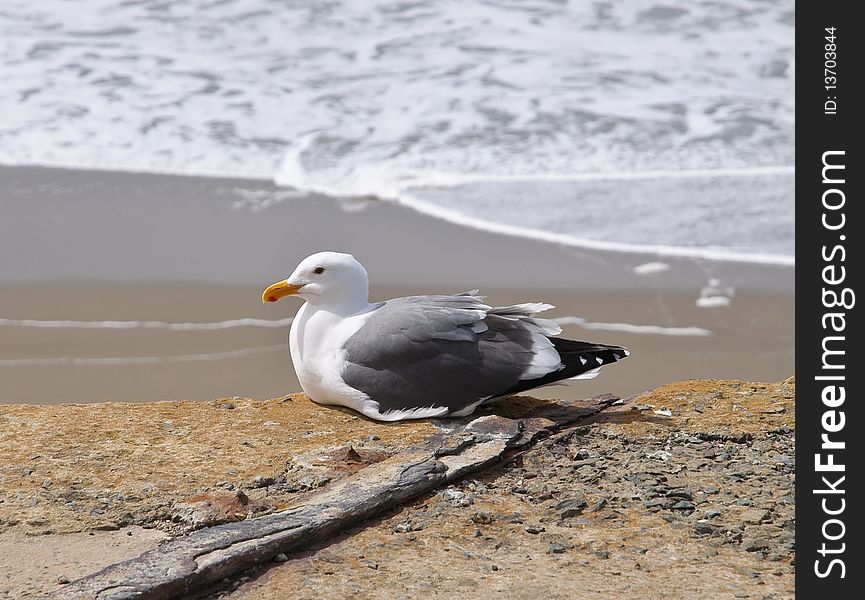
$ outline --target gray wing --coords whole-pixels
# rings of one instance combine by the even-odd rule
[[[342,375],[348,385],[363,392],[380,405],[381,412],[428,407],[446,407],[453,413],[487,398],[504,394],[524,379],[541,377],[562,367],[561,360],[547,336],[561,331],[553,322],[529,316],[551,306],[540,304],[528,304],[497,308],[490,307],[474,292],[452,296],[420,296],[392,299],[379,307],[361,329],[346,342],[347,365]]]

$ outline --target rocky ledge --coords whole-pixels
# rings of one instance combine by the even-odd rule
[[[605,410],[571,425],[547,429],[545,434],[501,454],[498,464],[427,491],[373,519],[351,523],[338,537],[328,537],[223,580],[201,594],[237,598],[281,598],[287,585],[296,597],[412,598],[447,593],[470,597],[644,597],[784,598],[793,596],[794,524],[794,381],[779,382],[693,381],[675,383],[622,401],[600,399]],[[0,405],[0,597],[26,597],[63,589],[72,580],[196,530],[231,521],[246,520],[300,506],[324,491],[363,475],[368,466],[392,462],[470,421],[431,421],[379,424],[344,411],[316,406],[300,394],[266,401],[230,398],[208,403],[179,402],[44,406]],[[481,412],[519,420],[549,413],[549,402],[520,397],[501,402]]]

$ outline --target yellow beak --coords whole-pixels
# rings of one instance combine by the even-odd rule
[[[304,286],[289,284],[287,280],[275,283],[266,288],[262,294],[262,303],[275,302],[286,296],[294,295]]]

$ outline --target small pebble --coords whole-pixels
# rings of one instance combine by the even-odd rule
[[[590,509],[589,507],[589,512],[598,512],[604,508],[608,505],[608,501],[605,497],[596,502]]]
[[[479,511],[470,517],[471,521],[477,524],[489,524],[493,522],[494,518],[489,512]]]
[[[273,485],[277,480],[273,477],[259,475],[254,478],[252,483],[254,488],[260,488],[267,487]]]
[[[699,535],[708,535],[713,533],[717,530],[716,526],[710,523],[701,521],[695,524],[694,528],[695,532]]]
[[[742,545],[745,550],[749,552],[755,552],[764,550],[768,549],[771,545],[770,541],[764,538],[755,538],[755,539],[743,541]]]
[[[744,511],[740,517],[742,522],[748,524],[759,524],[768,518],[768,512],[761,509],[752,508]]]
[[[555,509],[560,515],[561,518],[566,519],[580,515],[588,504],[583,494],[577,491],[573,494],[571,498],[566,499],[556,504]]]
[[[565,552],[566,548],[564,545],[556,543],[549,544],[548,553],[553,554],[560,554]]]

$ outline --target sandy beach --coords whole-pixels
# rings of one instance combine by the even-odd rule
[[[342,201],[322,196],[300,196],[261,181],[21,167],[0,169],[0,373],[3,403],[40,403],[206,399],[233,395],[264,398],[299,391],[286,346],[288,326],[229,326],[226,321],[249,318],[271,321],[291,317],[299,306],[296,300],[265,306],[258,300],[261,288],[289,274],[298,261],[315,250],[332,249],[354,253],[370,271],[372,299],[431,292],[450,293],[478,287],[495,304],[541,300],[557,305],[548,316],[564,319],[565,337],[627,345],[634,355],[594,380],[539,390],[541,397],[581,397],[607,391],[628,395],[677,379],[706,377],[778,380],[793,373],[793,269],[788,267],[583,249],[480,231],[437,220],[391,202]],[[735,291],[729,306],[698,308],[695,302],[711,278]],[[668,266],[661,272],[638,275],[633,268],[658,260]],[[183,323],[217,323],[206,330],[183,330]],[[158,321],[166,325],[151,327],[129,322]]]

